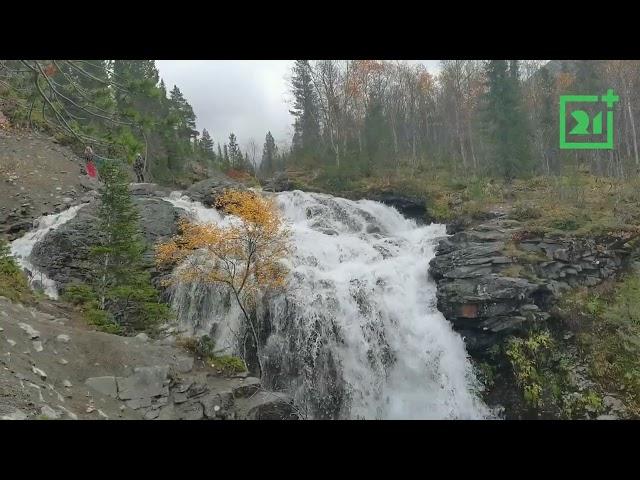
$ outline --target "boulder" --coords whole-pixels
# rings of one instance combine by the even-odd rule
[[[241,418],[249,420],[289,420],[298,419],[293,403],[292,399],[285,394],[277,392],[259,391],[249,399],[246,402],[242,407],[242,414]]]
[[[232,179],[222,174],[195,183],[187,189],[184,193],[194,201],[200,202],[206,206],[210,207],[214,205],[217,198],[227,189],[236,189],[245,190],[244,186]]]
[[[100,241],[100,235],[97,216],[98,203],[97,199],[83,207],[74,218],[57,229],[49,232],[43,239],[34,246],[30,260],[36,266],[43,270],[53,280],[63,285],[76,281],[86,283],[94,274],[89,262],[91,248]],[[159,241],[169,238],[177,232],[177,222],[180,217],[181,211],[162,199],[150,197],[135,197],[135,203],[140,213],[140,225],[144,239],[149,247],[145,254],[145,259],[151,262],[153,258],[153,246]]]
[[[295,186],[291,181],[286,173],[287,172],[279,172],[270,179],[266,180],[262,185],[263,191],[274,192],[278,192],[294,190]]]
[[[116,377],[118,392],[118,398],[122,400],[130,400],[169,395],[169,389],[165,382],[169,371],[169,366],[138,367],[134,369],[134,374],[128,377]]]
[[[116,379],[114,376],[104,376],[102,377],[96,377],[88,378],[85,382],[86,385],[92,388],[102,394],[109,396],[113,398],[117,398],[118,394]]]

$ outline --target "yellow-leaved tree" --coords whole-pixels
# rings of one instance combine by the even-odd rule
[[[252,335],[256,350],[260,375],[262,370],[255,312],[256,302],[262,292],[279,290],[286,286],[287,270],[282,261],[291,252],[290,232],[286,227],[274,201],[250,191],[226,190],[216,203],[216,207],[233,216],[230,222],[221,225],[213,224],[200,224],[184,221],[179,224],[179,233],[169,241],[156,247],[156,261],[160,266],[173,265],[183,262],[175,275],[177,280],[226,285],[238,303]]]

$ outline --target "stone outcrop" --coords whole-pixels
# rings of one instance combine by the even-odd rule
[[[123,337],[90,330],[76,319],[68,318],[58,304],[46,302],[41,308],[50,308],[54,315],[10,301],[0,295],[0,419],[12,420],[41,418],[58,419],[291,419],[297,418],[291,398],[284,394],[265,390],[259,379],[248,377],[246,372],[233,377],[222,376],[183,350],[160,341]]]
[[[534,324],[546,321],[549,317],[548,311],[557,295],[570,288],[583,285],[593,286],[612,276],[625,262],[626,254],[625,250],[611,250],[594,239],[586,239],[569,236],[535,236],[524,232],[521,223],[501,216],[472,228],[458,232],[440,242],[430,266],[430,272],[437,283],[438,308],[464,337],[470,353],[480,355],[505,335],[521,332]]]
[[[371,200],[380,202],[395,208],[406,217],[414,219],[418,219],[426,221],[433,221],[433,219],[428,216],[425,199],[395,192],[382,192],[367,194],[365,198]]]
[[[200,202],[205,206],[210,207],[214,205],[217,198],[223,193],[225,189],[245,189],[242,185],[230,178],[220,174],[218,177],[210,178],[197,182],[190,186],[184,193],[194,201]]]
[[[63,285],[76,281],[85,282],[92,276],[92,270],[88,264],[91,248],[98,243],[100,236],[97,214],[100,200],[95,199],[80,209],[75,217],[57,229],[50,232],[34,246],[30,260],[35,265],[45,271],[50,278]],[[153,246],[159,241],[168,238],[176,233],[178,221],[183,212],[161,198],[169,193],[152,184],[133,184],[131,188],[135,204],[139,210],[141,231],[148,246],[145,257],[152,264]]]
[[[294,190],[296,185],[292,182],[289,178],[286,172],[279,172],[269,179],[265,181],[262,185],[263,191],[274,192],[278,192]]]

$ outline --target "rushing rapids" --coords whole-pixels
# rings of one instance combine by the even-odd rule
[[[479,388],[463,342],[436,307],[435,285],[428,275],[428,262],[433,257],[436,240],[446,234],[443,225],[419,225],[405,218],[392,208],[373,201],[351,201],[326,195],[296,191],[277,194],[278,203],[292,230],[295,252],[290,261],[290,286],[285,293],[264,298],[257,311],[261,321],[262,351],[265,381],[270,388],[286,390],[293,395],[301,412],[309,418],[421,419],[476,419],[489,417],[490,413],[476,395]],[[178,283],[172,289],[172,302],[184,330],[197,335],[210,334],[220,351],[239,354],[243,325],[240,309],[222,287],[193,283]],[[229,222],[217,212],[174,192],[167,201],[187,211],[195,222]]]
[[[30,285],[34,288],[40,287],[48,297],[58,299],[58,294],[56,282],[51,279],[43,272],[39,270],[29,261],[29,257],[35,244],[39,241],[44,238],[47,233],[58,228],[75,217],[78,211],[84,205],[77,205],[59,213],[43,216],[34,223],[34,229],[11,243],[11,251],[12,255],[20,266],[27,274]]]

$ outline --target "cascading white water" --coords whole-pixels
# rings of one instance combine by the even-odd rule
[[[295,191],[277,194],[277,200],[292,230],[295,252],[290,262],[290,286],[284,294],[265,299],[258,313],[268,325],[267,339],[263,348],[264,376],[269,387],[287,389],[294,397],[299,408],[312,418],[422,419],[477,419],[490,417],[489,410],[477,397],[478,384],[461,338],[436,308],[435,283],[428,277],[428,264],[434,253],[436,239],[445,235],[444,225],[418,226],[415,221],[406,219],[394,209],[377,202],[363,200],[356,202],[330,196]],[[219,347],[234,350],[234,337],[241,325],[239,310],[221,289],[199,284],[180,284],[173,290],[173,304],[184,327],[193,333],[211,334]],[[174,194],[168,201],[186,210],[198,221],[228,221],[212,210]]]
[[[29,232],[23,236],[11,242],[11,253],[21,267],[27,274],[29,279],[29,283],[32,287],[39,284],[46,295],[53,299],[57,299],[58,297],[56,282],[51,279],[43,272],[39,270],[29,261],[29,257],[35,244],[39,241],[44,238],[47,233],[58,228],[75,217],[77,213],[84,205],[78,205],[56,214],[48,215],[42,217],[35,222],[35,229]]]

